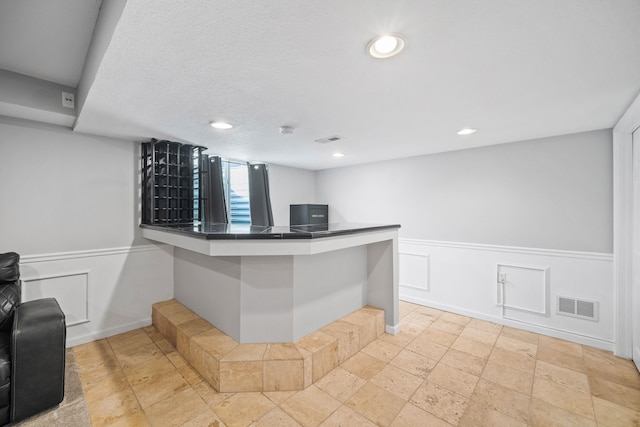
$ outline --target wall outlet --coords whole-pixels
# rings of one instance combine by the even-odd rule
[[[62,93],[62,106],[68,108],[75,108],[75,97],[73,93],[63,92]]]

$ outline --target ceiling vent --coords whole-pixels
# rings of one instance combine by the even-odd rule
[[[333,135],[335,136],[331,136],[315,140],[315,142],[322,144],[326,144],[330,142],[334,142],[338,141],[342,139],[343,138],[337,135]]]
[[[565,315],[585,319],[596,321],[598,320],[598,303],[593,301],[587,301],[558,296],[557,299],[557,314]]]

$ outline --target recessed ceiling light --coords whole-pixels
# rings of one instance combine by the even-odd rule
[[[478,130],[471,128],[465,128],[460,130],[456,133],[459,135],[469,135],[474,133]]]
[[[387,58],[395,55],[402,51],[405,45],[404,38],[398,34],[393,34],[391,35],[384,35],[375,38],[368,43],[367,48],[368,53],[375,58]]]
[[[333,157],[340,158],[345,156],[345,154],[338,152],[336,153],[335,154],[334,152]]]
[[[213,128],[221,130],[227,130],[232,128],[233,127],[230,123],[219,121],[214,121],[209,124],[213,127]]]

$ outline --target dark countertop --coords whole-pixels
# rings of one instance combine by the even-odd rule
[[[256,239],[312,239],[354,234],[366,232],[396,229],[400,228],[399,224],[390,225],[350,223],[337,223],[321,225],[275,226],[257,226],[234,224],[212,223],[190,223],[188,224],[176,224],[158,225],[140,224],[142,228],[179,234],[210,240],[233,240]]]

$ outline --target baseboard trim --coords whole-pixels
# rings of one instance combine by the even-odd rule
[[[30,264],[34,263],[56,261],[82,258],[108,256],[146,252],[162,250],[170,246],[162,244],[156,245],[144,245],[124,247],[87,250],[44,254],[21,256],[20,263],[23,264]]]
[[[586,252],[537,248],[517,247],[470,243],[426,240],[403,238],[399,238],[399,245],[408,244],[426,246],[451,247],[452,248],[484,251],[517,253],[521,254],[556,257],[573,258],[613,262],[613,253]]]
[[[149,317],[144,319],[118,326],[77,337],[67,339],[66,346],[68,348],[109,337],[151,325],[153,320]]]
[[[613,352],[615,344],[615,342],[560,330],[496,316],[486,315],[488,314],[463,309],[459,307],[436,303],[411,296],[401,295],[400,300],[426,306],[445,311],[466,316],[499,324],[536,333],[586,345]]]

